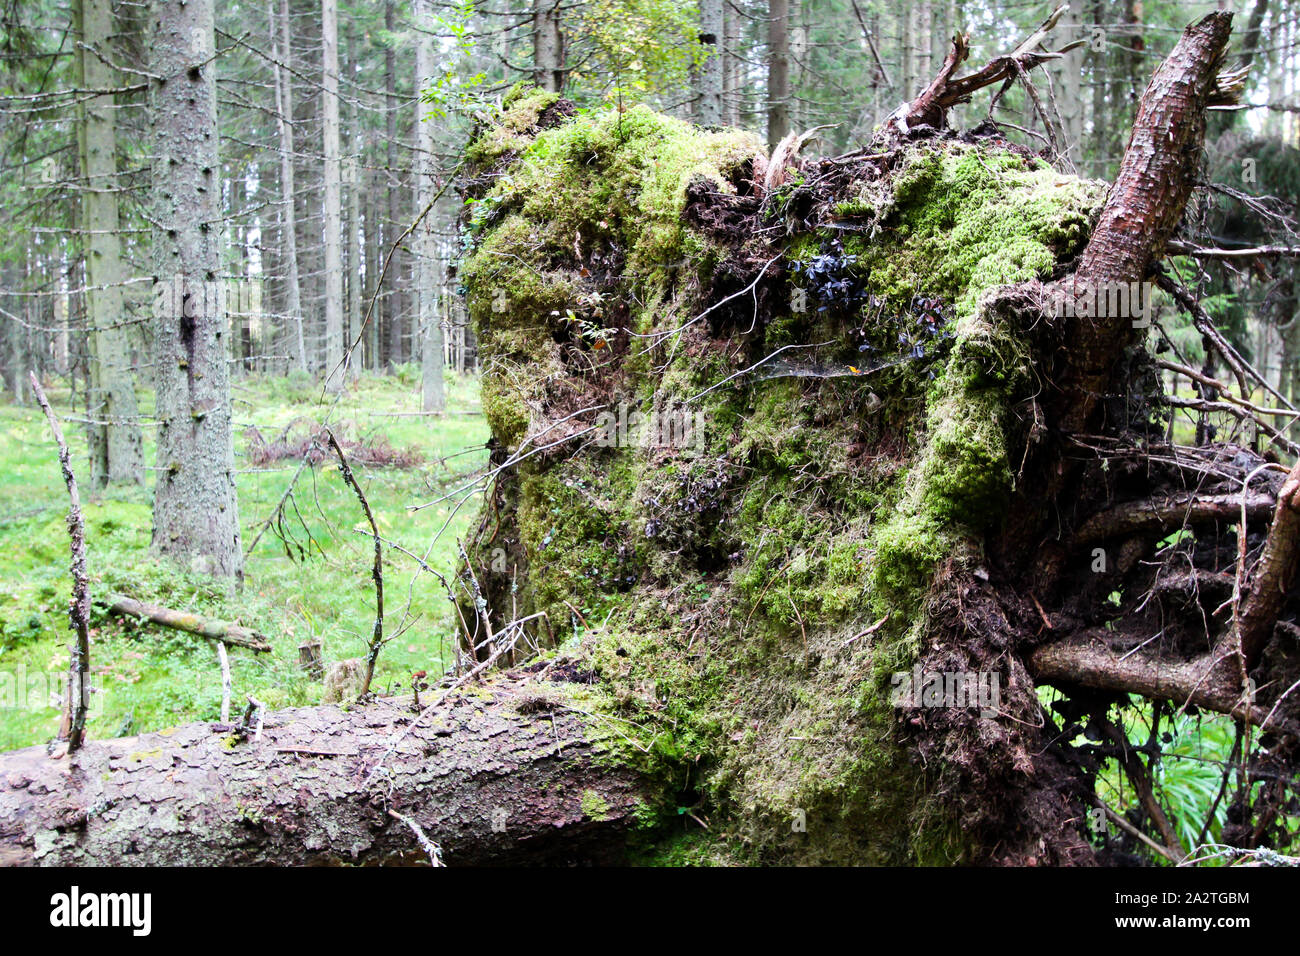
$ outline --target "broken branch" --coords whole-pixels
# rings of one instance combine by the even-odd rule
[[[263,635],[253,630],[231,622],[205,618],[197,614],[175,610],[143,602],[118,594],[112,594],[96,602],[106,607],[109,613],[148,621],[158,625],[190,633],[209,640],[242,646],[257,652],[269,652],[272,648]]]

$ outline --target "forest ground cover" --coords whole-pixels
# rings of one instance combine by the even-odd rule
[[[370,532],[353,492],[345,485],[330,449],[300,473],[282,522],[267,530],[247,558],[243,588],[229,593],[210,578],[184,572],[150,555],[151,499],[146,487],[90,489],[75,420],[85,413],[69,407],[67,389],[53,388],[50,396],[73,445],[85,510],[92,599],[112,592],[249,626],[266,636],[273,649],[268,655],[230,648],[235,713],[250,693],[271,708],[318,703],[323,686],[298,668],[298,644],[319,639],[325,663],[363,655],[374,619]],[[234,386],[236,468],[243,548],[249,548],[300,465],[298,456],[260,462],[262,444],[303,442],[326,415],[346,449],[356,442],[383,455],[416,456],[418,463],[399,468],[351,462],[384,538],[422,556],[461,496],[416,512],[407,509],[462,487],[486,460],[487,428],[479,409],[477,377],[447,374],[448,413],[439,419],[420,415],[419,376],[411,365],[395,376],[363,376],[334,409],[308,377],[236,379]],[[67,495],[47,427],[37,407],[0,404],[0,440],[7,464],[0,476],[0,715],[0,751],[43,742],[55,736],[59,722],[57,687],[69,660]],[[98,690],[88,730],[91,737],[122,736],[220,716],[221,678],[215,648],[206,640],[156,626],[125,621],[96,606],[92,618],[92,665]],[[405,689],[414,671],[437,675],[453,657],[454,613],[438,582],[397,549],[385,548],[386,634],[408,625],[381,653],[374,687],[380,694]],[[472,497],[453,516],[428,557],[429,566],[449,576],[455,571],[457,543],[477,510]],[[151,416],[153,394],[140,390],[141,415]],[[146,462],[154,462],[152,429],[146,428]]]

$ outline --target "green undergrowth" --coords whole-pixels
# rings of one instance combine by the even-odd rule
[[[374,605],[368,526],[331,458],[302,473],[283,524],[290,546],[268,530],[247,560],[244,587],[236,593],[150,555],[151,503],[145,488],[89,489],[80,436],[68,427],[83,496],[92,599],[115,593],[252,627],[269,638],[271,655],[230,648],[235,710],[249,693],[272,707],[313,704],[320,700],[322,686],[297,669],[299,643],[319,640],[326,663],[363,654],[373,621]],[[0,429],[8,455],[0,481],[0,750],[44,742],[57,732],[58,688],[68,662],[69,543],[65,521],[67,496],[39,409],[0,404]],[[419,416],[418,381],[404,386],[398,378],[363,376],[330,417],[339,437],[418,452],[422,463],[409,469],[353,465],[385,537],[420,554],[454,507],[456,499],[411,515],[406,508],[461,486],[455,475],[484,463],[487,429],[477,407],[475,379],[448,375],[449,416],[437,420]],[[96,691],[89,731],[94,738],[132,734],[220,716],[221,678],[213,647],[202,639],[109,616],[97,605],[92,615],[92,666]],[[295,435],[322,416],[319,384],[294,376],[285,378],[244,378],[234,381],[237,483],[244,546],[248,546],[281,497],[298,463],[293,459],[254,464],[247,459],[251,424],[270,442],[290,426]],[[388,632],[402,620],[410,582],[415,625],[384,648],[376,688],[403,692],[414,670],[436,674],[453,655],[454,615],[434,580],[397,551],[385,549]],[[455,538],[466,535],[473,501],[461,508],[428,560],[446,575],[456,563]],[[61,415],[76,417],[63,391],[50,395]],[[142,414],[150,414],[152,394],[140,392]],[[146,428],[146,462],[152,464],[152,433]]]
[[[1015,480],[1011,449],[1026,440],[1015,406],[1036,384],[1017,332],[987,304],[987,292],[1003,284],[1044,277],[1081,247],[1102,189],[998,149],[946,143],[912,145],[893,176],[844,197],[833,213],[859,231],[823,230],[784,237],[786,276],[750,329],[715,339],[695,317],[708,303],[715,268],[732,250],[684,226],[680,213],[690,177],[705,175],[724,193],[756,145],[740,133],[712,133],[639,109],[585,114],[511,145],[512,158],[472,221],[473,246],[461,272],[486,360],[484,391],[489,423],[501,444],[521,451],[553,439],[561,417],[618,402],[642,413],[685,406],[700,415],[704,435],[689,447],[605,447],[576,440],[559,453],[530,456],[502,481],[522,574],[511,597],[550,615],[561,654],[594,676],[571,691],[612,761],[636,766],[663,787],[635,856],[641,862],[950,862],[971,858],[971,847],[927,788],[926,772],[908,760],[888,697],[888,673],[909,666],[927,632],[926,608],[935,574],[944,564],[976,565],[983,531],[1001,521]],[[780,347],[832,340],[812,360],[820,372],[722,380]],[[802,314],[789,307],[795,286],[816,258],[841,272],[828,287],[855,291]],[[893,343],[918,295],[944,318],[916,355]],[[610,347],[608,329],[664,334],[655,348],[636,336]],[[750,262],[766,261],[779,248],[752,241]]]

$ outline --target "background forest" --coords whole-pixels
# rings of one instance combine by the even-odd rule
[[[223,673],[210,643],[123,617],[110,607],[116,595],[242,624],[265,635],[271,653],[230,649],[233,690],[273,707],[321,701],[330,664],[366,656],[373,643],[372,535],[384,544],[386,606],[373,690],[403,693],[457,665],[458,608],[446,598],[489,466],[475,336],[461,298],[459,224],[475,212],[455,187],[471,138],[521,80],[564,94],[582,112],[643,104],[701,125],[743,127],[775,145],[792,132],[818,130],[804,154],[854,150],[937,73],[953,33],[967,32],[975,64],[1006,50],[1054,10],[1042,0],[698,0],[370,0],[269,0],[265,4],[190,0],[200,67],[189,78],[213,106],[192,124],[162,92],[157,14],[146,0],[0,0],[0,448],[0,666],[11,679],[0,692],[0,751],[46,741],[60,729],[58,678],[68,669],[67,497],[53,439],[28,377],[34,371],[64,427],[85,505],[95,696],[88,733],[117,737],[220,714]],[[1038,104],[1019,85],[955,109],[954,128],[987,123],[1071,173],[1107,181],[1115,175],[1145,82],[1189,22],[1214,9],[1238,8],[1232,54],[1250,68],[1243,108],[1212,113],[1206,143],[1210,180],[1228,185],[1191,212],[1226,256],[1173,261],[1231,343],[1292,403],[1300,402],[1300,305],[1295,258],[1258,259],[1229,253],[1275,243],[1295,246],[1295,204],[1300,201],[1300,0],[1229,2],[1074,0],[1052,35],[1055,46],[1079,45],[1044,68]],[[164,320],[168,254],[186,257],[189,238],[202,249],[220,323],[205,380],[229,391],[228,417],[216,408],[187,451],[158,438],[176,412],[170,356],[189,333]],[[1164,798],[1210,805],[1232,729],[1209,720],[1161,785]],[[1204,406],[1194,382],[1169,371],[1166,386],[1187,402],[1170,423],[1172,437],[1238,434],[1242,417]],[[1190,320],[1157,299],[1152,351],[1176,350],[1183,365],[1201,367],[1208,357]],[[214,507],[238,523],[219,555],[191,533],[227,491],[237,498]],[[173,478],[191,455],[214,464],[191,486]],[[374,521],[360,507],[339,460],[347,459]],[[1258,215],[1247,220],[1230,198],[1247,192]],[[1290,455],[1295,434],[1282,426],[1280,448]],[[594,609],[572,607],[575,630]]]

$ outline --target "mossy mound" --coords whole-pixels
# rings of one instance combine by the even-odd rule
[[[1002,148],[940,140],[911,145],[891,163],[862,166],[810,220],[791,221],[789,195],[760,196],[754,178],[762,147],[748,133],[705,131],[641,108],[560,117],[545,93],[513,93],[500,126],[484,130],[472,153],[491,170],[469,191],[470,250],[460,271],[484,356],[484,403],[503,464],[471,556],[497,619],[545,612],[541,633],[583,678],[570,692],[609,743],[609,760],[632,761],[663,780],[666,808],[711,818],[707,852],[691,837],[689,857],[748,861],[905,863],[975,859],[975,851],[902,746],[887,676],[910,665],[927,634],[930,588],[942,566],[979,564],[982,532],[1003,519],[1025,435],[1019,403],[1036,386],[1021,333],[986,303],[991,289],[1048,275],[1083,244],[1103,190]],[[612,410],[652,421],[687,409],[701,430],[690,443],[604,439],[596,417]],[[739,233],[689,225],[688,192],[750,217]],[[661,848],[666,859],[682,853],[676,837]],[[536,128],[548,108],[555,125]]]

